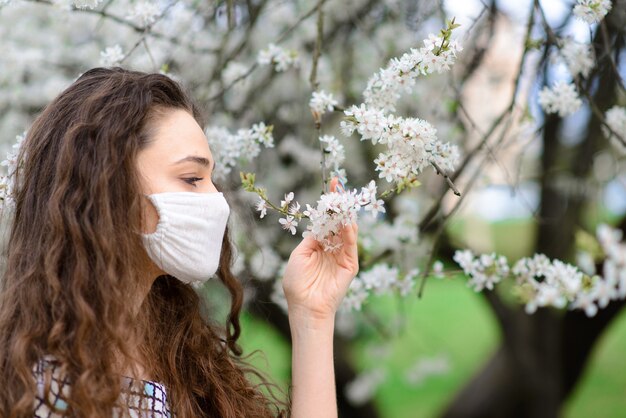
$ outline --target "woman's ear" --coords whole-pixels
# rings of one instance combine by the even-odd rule
[[[155,206],[152,202],[148,195],[142,194],[141,199],[142,213],[141,220],[142,224],[141,229],[143,233],[147,234],[155,232],[159,219],[158,211]]]

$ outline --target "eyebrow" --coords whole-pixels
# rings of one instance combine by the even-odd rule
[[[201,165],[207,167],[211,164],[210,160],[206,158],[198,156],[192,156],[190,155],[179,160],[172,164],[172,165],[176,165],[181,163],[190,161]]]

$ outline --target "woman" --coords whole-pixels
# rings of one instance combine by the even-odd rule
[[[242,286],[231,273],[232,253],[226,222],[230,211],[227,202],[211,180],[213,158],[201,126],[199,111],[179,85],[164,75],[113,69],[96,68],[86,72],[42,111],[32,126],[20,150],[21,163],[15,175],[15,211],[7,247],[7,262],[0,295],[0,417],[12,417],[52,416],[109,417],[113,416],[242,417],[273,417],[280,404],[264,396],[249,380],[237,341],[240,333],[239,316],[242,304]],[[293,339],[291,417],[336,417],[332,340],[334,314],[358,268],[356,243],[357,227],[355,223],[342,229],[343,250],[333,254],[324,252],[317,242],[307,237],[292,251],[283,279]],[[192,286],[205,281],[215,274],[228,290],[232,299],[225,328],[202,316],[200,299]]]

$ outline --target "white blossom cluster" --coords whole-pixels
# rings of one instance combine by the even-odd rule
[[[440,73],[449,70],[456,60],[458,52],[462,51],[461,45],[455,40],[450,41],[445,49],[440,47],[445,43],[443,38],[430,34],[428,38],[424,40],[424,46],[419,49],[413,48],[399,58],[392,58],[387,66],[371,77],[364,93],[365,103],[368,107],[395,112],[395,104],[400,97],[402,91],[410,92],[415,84],[417,76],[430,74],[435,72]]]
[[[230,61],[222,72],[222,79],[225,85],[229,85],[233,83],[237,80],[239,80],[239,86],[243,86],[246,84],[246,80],[241,78],[247,74],[250,69],[245,65],[236,61]]]
[[[377,296],[390,294],[395,292],[404,297],[410,293],[414,286],[419,273],[419,269],[412,269],[406,275],[402,276],[397,267],[392,267],[385,263],[380,263],[375,265],[370,269],[360,274],[353,279],[346,295],[342,302],[341,307],[343,311],[361,310],[363,304],[372,293]]]
[[[551,260],[543,254],[536,254],[531,258],[524,258],[518,261],[513,268],[512,272],[516,279],[517,284],[521,287],[520,292],[523,300],[526,304],[525,309],[528,314],[533,313],[540,307],[552,306],[558,308],[564,308],[569,303],[576,303],[583,288],[583,280],[584,274],[576,267],[558,260]]]
[[[580,19],[585,21],[590,24],[592,24],[600,22],[612,8],[612,4],[610,0],[577,0],[577,3],[573,11],[574,15]]]
[[[387,145],[387,152],[379,154],[378,158],[374,161],[380,178],[385,178],[387,182],[397,183],[407,178],[413,178],[418,175],[428,166],[435,163],[444,171],[453,171],[459,159],[460,154],[457,146],[439,141],[436,134],[436,129],[427,121],[417,118],[406,118],[386,115],[383,110],[362,105],[353,106],[344,111],[348,118],[341,123],[342,132],[346,135],[351,135],[355,130],[361,137],[361,141],[369,140],[374,144],[380,143]]]
[[[250,270],[254,272],[256,278],[262,281],[266,281],[275,278],[276,273],[283,262],[280,256],[268,245],[262,245],[252,256],[249,261],[250,265]]]
[[[225,179],[226,177],[238,163],[251,160],[257,157],[261,150],[261,145],[271,149],[274,145],[274,140],[272,132],[273,127],[271,125],[267,126],[262,122],[253,125],[250,129],[240,129],[234,134],[227,129],[222,127],[206,127],[205,132],[215,160],[215,168],[213,174],[214,179]]]
[[[116,45],[109,47],[105,48],[100,54],[100,64],[105,67],[111,67],[119,65],[124,58],[124,54],[122,49],[120,45],[116,43]]]
[[[626,146],[623,142],[616,138],[614,134],[619,135],[622,140],[626,142],[626,107],[614,106],[606,112],[605,117],[606,124],[610,127],[610,130],[605,127],[603,129],[604,134],[609,138],[616,149],[622,154],[626,154]]]
[[[606,257],[603,263],[603,271],[604,285],[595,291],[599,301],[598,303],[600,308],[605,307],[609,300],[622,300],[626,298],[626,244],[622,240],[622,232],[603,224],[598,227],[596,233],[598,241]]]
[[[329,135],[325,135],[318,138],[324,144],[325,158],[325,168],[331,169],[331,177],[336,176],[340,177],[345,177],[338,174],[345,174],[342,172],[340,173],[340,165],[345,161],[345,151],[344,146],[340,143],[336,137]]]
[[[449,373],[451,368],[450,361],[448,357],[444,355],[439,355],[432,357],[426,357],[420,358],[411,366],[405,371],[405,378],[409,384],[416,386],[422,385],[425,380],[433,376],[442,375]]]
[[[299,56],[297,50],[288,50],[280,47],[271,42],[266,49],[260,51],[257,58],[257,62],[262,65],[268,65],[273,64],[275,71],[280,72],[284,71],[292,67],[297,68],[299,65]]]
[[[294,200],[294,192],[288,192],[280,203],[280,209],[285,216],[279,219],[282,228],[295,235],[299,220],[303,216],[309,217],[309,223],[302,236],[311,236],[322,244],[325,251],[333,251],[342,247],[342,241],[337,237],[343,227],[357,221],[357,214],[362,208],[376,217],[380,213],[385,213],[384,202],[376,197],[377,187],[373,179],[366,187],[362,187],[359,194],[356,189],[350,190],[343,190],[322,194],[315,208],[306,203],[306,210],[300,211],[301,207],[300,203]],[[260,218],[265,217],[270,206],[264,197],[260,197],[256,206]]]
[[[470,249],[456,251],[453,258],[461,267],[466,275],[471,276],[467,286],[472,286],[476,292],[481,291],[486,288],[492,291],[495,284],[501,281],[503,277],[507,277],[510,271],[506,257],[493,254],[483,254],[476,257]]]
[[[378,388],[385,380],[387,376],[386,370],[381,367],[379,367],[360,374],[352,381],[345,386],[345,395],[351,404],[357,406],[362,405],[369,401],[375,393]]]
[[[21,146],[28,133],[24,132],[16,137],[16,143],[12,145],[12,149],[7,154],[4,161],[0,162],[0,166],[7,167],[6,174],[0,175],[0,199],[1,201],[0,206],[4,209],[11,210],[14,206],[14,196],[15,182],[14,175],[19,163],[18,158]]]
[[[573,83],[566,83],[563,81],[558,81],[551,87],[545,86],[539,93],[539,103],[546,113],[558,113],[562,118],[577,111],[582,106],[582,102]]]
[[[571,74],[575,77],[579,74],[586,78],[595,64],[595,59],[593,49],[589,43],[580,43],[570,38],[564,38],[561,44],[560,53]]]
[[[328,111],[328,112],[333,111],[334,107],[338,105],[338,103],[335,99],[331,93],[327,93],[323,90],[312,92],[312,96],[309,102],[309,106],[312,112],[316,117],[316,119]]]
[[[161,8],[154,2],[147,0],[143,0],[135,3],[130,12],[126,17],[127,18],[134,21],[142,27],[147,27],[155,23],[157,19],[161,13]]]
[[[366,101],[358,106],[354,105],[344,111],[346,118],[341,123],[341,132],[348,137],[356,131],[361,136],[360,141],[369,140],[374,144],[387,144],[387,152],[381,153],[375,161],[380,178],[384,178],[389,182],[399,183],[405,180],[412,180],[429,165],[435,165],[446,172],[453,171],[459,159],[460,153],[456,146],[438,141],[437,130],[428,122],[418,118],[402,117],[394,115],[395,105],[403,92],[411,92],[418,76],[449,70],[462,48],[457,41],[430,34],[421,49],[412,49],[398,58],[391,59],[389,64],[371,77],[363,94]]]
[[[359,227],[359,233],[360,243],[363,249],[369,253],[378,255],[387,251],[391,251],[395,252],[408,245],[417,244],[419,235],[418,230],[417,217],[405,212],[401,212],[390,222],[384,221],[380,221],[370,217],[362,218]]]
[[[376,197],[377,187],[373,179],[366,187],[362,187],[358,194],[356,189],[337,192],[332,192],[321,195],[315,208],[307,204],[303,214],[309,218],[307,230],[303,232],[303,237],[310,236],[321,243],[325,251],[331,251],[341,248],[342,242],[338,238],[338,234],[344,226],[349,225],[357,220],[357,214],[361,208],[371,213],[374,218],[380,213],[385,213],[384,202]]]
[[[516,292],[524,304],[526,312],[531,314],[541,307],[548,307],[576,309],[584,310],[586,315],[590,317],[595,316],[599,308],[604,308],[613,300],[626,298],[626,245],[622,241],[622,232],[601,224],[597,229],[597,238],[606,256],[604,263],[602,276],[586,274],[577,267],[556,259],[551,260],[543,254],[536,254],[532,257],[520,259],[510,270],[506,258],[502,256],[497,257],[493,254],[476,256],[469,250],[460,250],[455,253],[454,259],[463,269],[464,273],[471,278],[468,285],[473,285],[477,292],[485,288],[492,290],[494,285],[511,274],[516,283]]]

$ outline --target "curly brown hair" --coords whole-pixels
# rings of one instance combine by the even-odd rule
[[[261,390],[268,380],[246,364],[237,341],[240,334],[239,316],[243,298],[242,284],[232,275],[233,250],[227,227],[223,240],[217,276],[231,294],[231,305],[225,326],[209,319],[197,290],[169,275],[157,277],[137,314],[129,297],[138,293],[142,266],[139,261],[146,255],[141,239],[141,191],[135,157],[150,141],[149,123],[163,109],[185,109],[203,126],[201,112],[184,88],[167,76],[115,68],[94,68],[84,73],[41,112],[29,130],[18,157],[21,163],[15,174],[15,209],[6,250],[6,267],[0,289],[0,382],[0,417],[32,417],[36,392],[32,366],[45,355],[57,357],[72,387],[65,416],[110,418],[120,395],[120,375],[113,369],[119,352],[129,365],[135,350],[151,362],[151,377],[167,386],[172,411],[179,417],[256,417],[285,416],[287,404]]]

